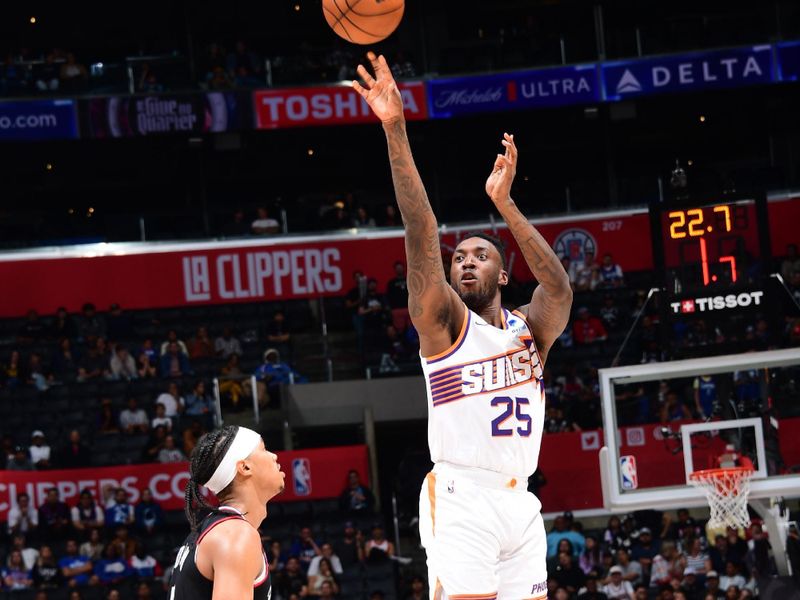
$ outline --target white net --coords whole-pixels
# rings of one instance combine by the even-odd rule
[[[748,513],[747,502],[750,491],[750,483],[754,470],[738,466],[738,468],[714,469],[693,472],[690,476],[690,484],[703,489],[706,495],[710,508],[709,526],[713,528],[725,526],[737,528],[745,528],[749,526],[751,521]]]

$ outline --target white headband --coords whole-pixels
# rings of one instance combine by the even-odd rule
[[[240,426],[234,439],[212,476],[204,486],[214,493],[217,494],[231,483],[236,475],[238,462],[248,457],[258,446],[261,440],[261,435],[250,429]]]

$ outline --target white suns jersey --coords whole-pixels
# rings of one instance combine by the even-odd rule
[[[530,330],[522,313],[502,310],[502,328],[495,327],[467,308],[460,333],[454,344],[445,352],[421,360],[426,380],[429,410],[428,437],[432,460],[504,473],[517,478],[527,478],[536,470],[543,431],[545,412],[545,399],[542,381],[542,365]]]

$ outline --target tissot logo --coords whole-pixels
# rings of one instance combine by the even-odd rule
[[[687,299],[670,303],[673,313],[680,314],[700,312],[705,312],[743,307],[756,306],[760,306],[764,293],[760,290],[750,292],[745,292],[738,294],[730,294],[722,296],[716,296]]]

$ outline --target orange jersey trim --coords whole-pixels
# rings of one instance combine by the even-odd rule
[[[469,310],[465,305],[464,310],[465,310],[464,319],[458,337],[449,348],[444,351],[429,357],[422,357],[429,363],[438,361],[448,357],[456,351],[462,344],[467,333],[469,321]]]
[[[431,520],[432,534],[435,535],[435,511],[436,499],[435,490],[436,476],[433,472],[429,472],[426,477],[427,482],[428,486],[428,493],[430,505]]]

